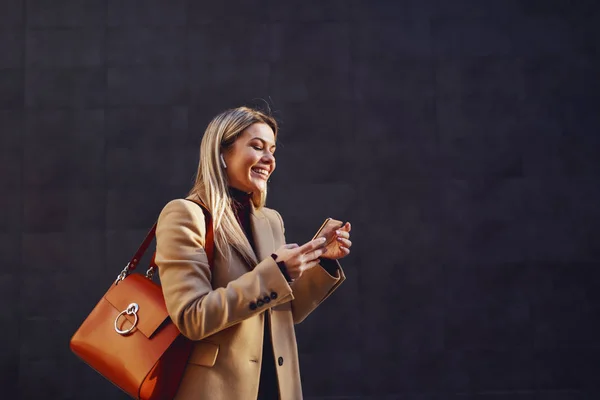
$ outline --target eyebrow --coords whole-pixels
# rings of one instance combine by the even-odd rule
[[[262,142],[264,145],[268,145],[269,143],[263,139],[259,137],[254,137],[250,139],[250,141],[254,140],[258,140]],[[274,144],[271,144],[270,148],[272,149],[276,149],[278,147]]]

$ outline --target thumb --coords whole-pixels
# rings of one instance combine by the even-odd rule
[[[283,246],[287,249],[292,249],[297,248],[300,246],[296,243],[289,243],[291,244],[286,244]]]

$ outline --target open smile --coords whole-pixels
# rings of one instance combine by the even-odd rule
[[[265,169],[261,168],[252,168],[251,170],[253,175],[254,175],[264,180],[267,180],[269,176],[269,171]]]

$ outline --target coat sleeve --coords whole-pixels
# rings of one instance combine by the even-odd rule
[[[197,204],[181,199],[171,201],[165,206],[158,219],[156,234],[157,247],[156,252],[156,261],[166,305],[171,318],[182,334],[192,340],[200,340],[264,311],[266,308],[275,306],[293,299],[292,290],[271,257],[257,264],[253,270],[228,283],[226,287],[213,288],[211,284],[212,275],[205,250],[205,221],[203,212]],[[269,296],[272,300],[261,307],[254,307],[256,300]]]
[[[294,323],[298,324],[304,320],[317,306],[333,293],[341,283],[345,280],[345,276],[340,264],[337,260],[326,260],[336,265],[337,269],[333,275],[330,275],[322,265],[316,266],[304,272],[301,277],[290,284],[294,298],[291,303]],[[285,230],[283,220],[280,214],[276,212],[281,224],[282,231],[285,238]]]

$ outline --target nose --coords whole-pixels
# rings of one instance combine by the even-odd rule
[[[275,164],[275,157],[272,153],[268,152],[267,151],[263,157],[262,156],[262,161],[269,164]]]

